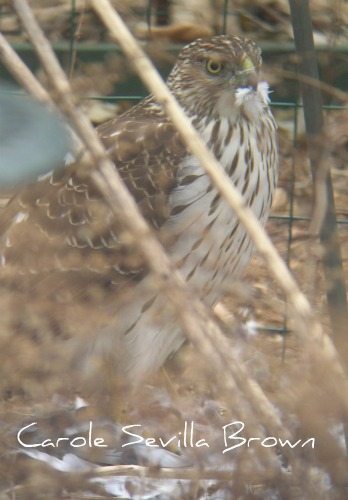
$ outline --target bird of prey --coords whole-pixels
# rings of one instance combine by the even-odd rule
[[[30,323],[32,332],[38,327],[33,317],[42,314],[45,327],[57,336],[73,337],[73,326],[68,332],[71,311],[75,312],[83,333],[79,338],[79,362],[89,369],[89,360],[112,358],[116,369],[136,382],[162,365],[168,356],[178,349],[185,339],[167,296],[157,288],[153,277],[121,219],[116,217],[93,182],[82,161],[77,160],[19,190],[3,211],[0,221],[0,287],[22,299],[17,309],[16,327],[19,332]],[[135,199],[143,215],[155,232],[195,295],[211,307],[217,301],[224,287],[240,274],[250,259],[254,247],[251,240],[236,216],[213,186],[200,164],[183,143],[175,128],[153,96],[148,96],[128,111],[98,128],[98,133],[124,182]],[[267,220],[276,183],[278,166],[276,126],[269,107],[267,82],[260,81],[261,51],[254,42],[240,37],[221,35],[195,41],[182,49],[167,81],[168,87],[262,224]],[[35,297],[40,306],[30,307]]]

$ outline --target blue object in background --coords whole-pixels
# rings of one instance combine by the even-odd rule
[[[0,85],[0,188],[7,188],[19,183],[23,183],[32,180],[45,173],[64,164],[65,155],[72,149],[72,140],[66,124],[58,115],[13,87],[6,85]]]

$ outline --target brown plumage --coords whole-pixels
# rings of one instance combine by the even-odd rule
[[[86,312],[81,319],[83,342],[78,343],[79,357],[88,370],[90,359],[114,356],[115,367],[136,379],[159,367],[171,353],[181,345],[184,337],[164,296],[158,292],[150,274],[134,243],[120,221],[115,218],[90,178],[82,162],[76,162],[19,191],[9,204],[0,220],[1,285],[21,295],[26,310],[35,296],[48,306],[42,308],[43,314],[64,335],[73,336],[74,332],[69,330],[69,308],[78,309],[78,304],[84,303]],[[216,301],[225,284],[240,273],[249,260],[252,249],[251,241],[233,213],[212,186],[199,164],[182,143],[176,131],[154,99],[150,96],[121,116],[99,127],[98,131],[124,181],[136,200],[142,212],[194,290],[211,306]],[[277,154],[275,124],[269,109],[266,83],[257,83],[261,62],[260,51],[253,42],[237,37],[217,36],[207,40],[197,40],[183,49],[168,79],[169,87],[262,223],[267,219],[277,175]],[[107,310],[107,320],[90,321],[88,314],[98,315]]]

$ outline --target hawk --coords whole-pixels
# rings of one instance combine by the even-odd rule
[[[17,325],[28,324],[22,317],[36,296],[40,298],[40,307],[32,308],[30,315],[41,314],[45,319],[45,326],[64,336],[69,328],[69,314],[75,310],[83,332],[79,345],[79,362],[88,364],[88,359],[111,357],[117,369],[134,380],[139,380],[162,365],[168,356],[179,348],[185,340],[166,295],[159,290],[133,240],[120,220],[114,215],[91,179],[83,161],[77,160],[21,189],[8,204],[0,219],[1,287],[14,290],[22,299]],[[153,96],[148,96],[128,111],[98,128],[98,133],[123,180],[135,199],[142,213],[185,278],[192,291],[210,306],[217,301],[225,285],[239,275],[250,259],[253,247],[252,241],[234,213],[211,184],[209,178],[197,160],[185,146],[175,128]],[[278,163],[275,121],[270,111],[267,84],[259,80],[262,53],[254,42],[240,37],[222,35],[197,40],[183,48],[167,80],[168,86],[196,128],[262,224],[267,220],[276,183]]]

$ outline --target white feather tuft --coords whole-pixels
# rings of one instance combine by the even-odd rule
[[[246,101],[246,100],[252,96],[253,89],[250,87],[241,87],[243,88],[238,88],[236,91],[236,105],[238,106],[242,106]]]
[[[257,91],[261,96],[264,102],[267,104],[270,102],[269,93],[269,86],[267,82],[265,81],[261,81],[263,82],[259,82],[257,87]]]

